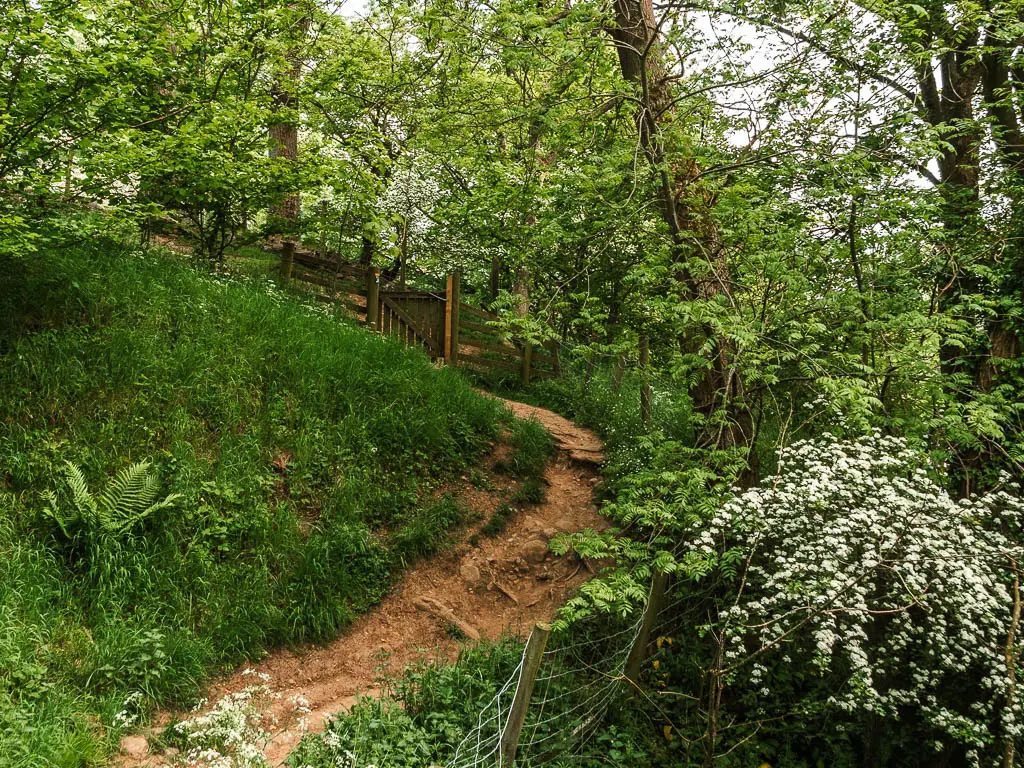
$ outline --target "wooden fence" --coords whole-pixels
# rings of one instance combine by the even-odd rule
[[[496,371],[517,375],[525,385],[533,378],[560,375],[560,368],[557,345],[553,344],[537,350],[531,343],[511,340],[498,329],[499,316],[461,302],[461,281],[457,273],[447,276],[444,288],[436,291],[411,289],[382,282],[380,269],[343,261],[339,254],[296,251],[293,243],[285,242],[280,251],[280,275],[282,282],[298,281],[313,287],[319,299],[342,304],[377,332],[397,338],[409,346],[420,346],[433,358],[482,372]]]

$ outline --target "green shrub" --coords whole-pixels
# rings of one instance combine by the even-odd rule
[[[456,663],[423,663],[411,666],[396,679],[385,681],[385,697],[362,699],[347,713],[333,718],[322,734],[306,736],[288,758],[288,764],[294,767],[330,768],[346,764],[347,752],[359,755],[360,764],[384,766],[421,766],[446,764],[464,735],[475,725],[480,711],[488,704],[496,689],[512,674],[520,660],[522,648],[516,641],[506,640],[464,649]]]

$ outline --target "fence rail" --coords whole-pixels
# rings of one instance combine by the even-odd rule
[[[280,249],[279,275],[282,282],[296,281],[318,288],[318,299],[341,304],[379,333],[396,338],[409,346],[420,346],[433,358],[481,372],[495,371],[516,373],[525,385],[533,378],[560,375],[557,344],[545,347],[546,351],[535,349],[529,341],[510,340],[499,328],[499,315],[466,304],[461,301],[461,282],[457,272],[447,276],[444,289],[435,291],[414,289],[382,283],[380,269],[341,260],[340,254],[298,251],[293,243],[286,241]]]

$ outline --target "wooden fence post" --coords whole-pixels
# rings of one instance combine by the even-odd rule
[[[531,341],[527,340],[524,344],[522,352],[521,382],[524,387],[529,385],[531,377],[531,371],[533,352],[533,346]]]
[[[624,677],[638,687],[643,664],[647,657],[647,650],[653,628],[663,600],[667,578],[667,574],[655,571],[652,579],[647,602],[637,635],[626,661],[624,669]]]
[[[295,246],[294,242],[286,240],[282,245],[281,258],[279,266],[279,279],[282,284],[286,284],[290,281],[293,267]]]
[[[520,733],[526,717],[536,678],[543,660],[543,656],[551,630],[550,625],[537,623],[531,633],[524,651],[523,660],[514,698],[500,738],[500,765],[504,768],[511,768],[514,763]]]
[[[377,329],[379,324],[379,298],[380,270],[376,268],[370,268],[367,273],[366,306],[366,324],[372,329]]]
[[[459,333],[461,306],[461,278],[459,272],[454,272],[448,275],[446,284],[445,321],[445,334],[443,350],[446,364],[453,365],[457,363],[459,350]]]
[[[639,348],[639,363],[641,371],[642,381],[640,396],[640,402],[642,422],[645,429],[651,429],[653,417],[652,412],[652,392],[648,374],[649,360],[650,356],[649,341],[648,337],[645,336],[640,339]]]

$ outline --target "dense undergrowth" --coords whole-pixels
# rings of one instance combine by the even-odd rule
[[[943,489],[943,464],[926,451],[923,430],[895,438],[826,407],[810,412],[804,422],[811,439],[762,458],[765,482],[745,493],[732,484],[744,462],[736,452],[695,449],[687,398],[657,386],[651,425],[642,423],[638,380],[628,377],[616,387],[611,369],[586,371],[582,363],[577,375],[539,384],[515,397],[556,409],[602,432],[607,454],[604,512],[619,525],[610,536],[573,536],[572,546],[583,555],[613,555],[618,565],[587,584],[562,612],[556,626],[578,641],[595,619],[618,628],[636,618],[655,566],[672,572],[666,609],[659,615],[639,697],[625,682],[598,725],[587,723],[588,743],[530,755],[522,765],[558,765],[743,766],[950,766],[1004,764],[1009,746],[1021,738],[1020,704],[1006,662],[1006,643],[1015,636],[1013,593],[1024,507],[1014,486],[959,503]],[[290,764],[326,768],[349,756],[353,765],[426,765],[452,758],[452,729],[474,732],[472,697],[436,695],[426,716],[406,694],[428,680],[432,691],[457,691],[466,661],[457,666],[410,670],[394,696],[405,708],[369,703],[336,721],[324,738],[309,737]],[[547,695],[536,704],[549,727],[571,732],[585,725],[572,697],[585,694],[590,681],[556,670],[561,709]],[[509,679],[504,646],[474,651],[472,667],[493,694]],[[586,661],[604,675],[617,675],[619,667],[596,649]],[[478,705],[480,719],[494,713]]]
[[[503,418],[497,402],[478,396],[457,374],[431,366],[427,358],[282,295],[265,281],[211,277],[158,252],[147,255],[107,237],[41,250],[38,260],[0,266],[0,630],[0,765],[99,765],[124,726],[138,721],[152,702],[188,702],[208,671],[281,644],[309,641],[335,633],[385,594],[391,576],[409,560],[436,550],[463,515],[455,503],[432,492],[448,472],[466,465],[485,448]],[[73,504],[68,465],[78,467],[96,496],[117,472],[148,459],[162,498],[173,493],[171,503],[114,532],[64,526],[46,512],[48,490],[62,506]]]
[[[332,719],[323,733],[306,736],[288,758],[291,768],[334,768],[338,766],[397,766],[472,765],[478,755],[480,765],[497,765],[496,740],[504,715],[496,717],[495,692],[517,673],[524,645],[512,636],[500,640],[464,648],[454,663],[419,662],[381,678],[381,697],[361,699],[351,710]],[[547,765],[559,768],[584,765],[637,765],[647,757],[640,745],[645,733],[630,708],[622,708],[618,721],[599,728],[585,751],[576,750],[571,728],[579,726],[595,703],[594,686],[605,682],[603,671],[594,667],[586,677],[555,673],[537,685],[534,705],[527,717],[515,765],[529,766]],[[593,639],[622,629],[620,620],[602,617],[553,635],[548,646],[570,645],[577,649]],[[577,712],[573,721],[551,716],[544,708],[545,700]],[[506,690],[502,706],[507,707],[512,693]],[[477,742],[478,737],[488,745],[481,749]]]
[[[564,618],[628,611],[630,596],[642,603],[654,567],[670,572],[669,600],[675,607],[659,617],[658,639],[643,676],[651,694],[631,699],[628,715],[613,707],[607,727],[627,729],[647,765],[908,766],[1006,765],[1021,737],[1014,676],[1020,674],[1020,660],[1008,649],[1015,640],[1022,505],[1017,479],[1005,474],[991,492],[957,502],[949,452],[916,406],[876,413],[800,393],[790,394],[790,421],[765,420],[759,449],[760,482],[748,492],[736,484],[748,458],[744,451],[696,449],[690,399],[667,382],[655,381],[651,423],[643,424],[637,376],[616,383],[613,370],[580,366],[577,376],[535,385],[529,397],[600,431],[606,443],[606,512],[627,535],[617,542],[577,539],[577,550],[594,555],[615,553],[619,568],[588,584],[563,614]]]

